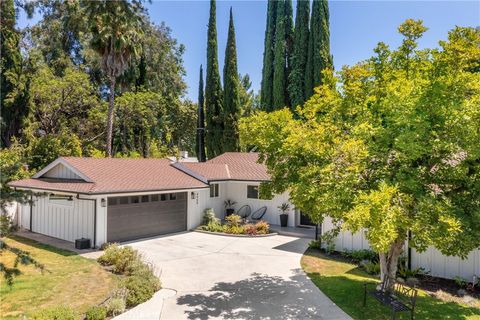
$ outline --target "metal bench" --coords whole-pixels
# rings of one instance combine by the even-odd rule
[[[410,312],[411,318],[413,320],[414,318],[414,313],[418,291],[414,288],[402,283],[398,282],[394,279],[387,277],[380,284],[380,288],[376,287],[373,289],[368,289],[368,286],[373,284],[371,283],[364,283],[364,293],[363,306],[366,306],[367,295],[372,296],[382,304],[389,307],[391,309],[392,319],[396,319],[396,313],[401,312]],[[372,283],[376,285],[378,284]]]

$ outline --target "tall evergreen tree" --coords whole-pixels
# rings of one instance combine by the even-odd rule
[[[272,110],[273,102],[273,85],[274,63],[274,55],[275,31],[277,4],[277,0],[268,0],[267,17],[265,36],[264,48],[263,63],[262,75],[261,90],[261,107],[266,110]]]
[[[238,121],[240,116],[241,108],[239,96],[239,82],[237,66],[237,62],[236,41],[232,9],[230,7],[230,17],[227,44],[225,52],[225,60],[223,73],[224,89],[224,125],[225,127],[223,139],[223,151],[239,151],[239,142]]]
[[[286,97],[285,93],[286,83],[286,45],[285,36],[286,32],[285,23],[285,1],[277,1],[277,16],[275,30],[275,45],[273,85],[273,101],[272,106],[273,110],[283,108],[286,104]]]
[[[289,83],[288,88],[290,101],[292,108],[301,105],[305,102],[305,73],[307,61],[308,51],[309,24],[310,12],[310,0],[298,0],[296,10],[295,29],[294,33],[293,46],[292,69],[289,75]]]
[[[216,4],[215,0],[210,0],[210,14],[208,28],[207,61],[207,67],[205,93],[206,123],[206,149],[208,158],[212,158],[222,153],[223,119],[222,120],[223,110],[223,98],[218,65],[217,41],[216,18]]]
[[[313,88],[323,83],[322,82],[322,70],[333,67],[332,57],[330,53],[330,46],[329,17],[328,0],[313,0],[312,9],[312,14],[310,28],[309,45],[307,65],[307,69],[305,75],[305,98],[308,99],[313,93]]]
[[[288,87],[290,75],[293,67],[293,52],[294,34],[294,30],[293,9],[292,0],[285,0],[285,32],[286,54],[286,72],[285,77],[286,81],[285,90],[285,95],[286,105],[290,106],[290,101],[288,91]]]
[[[14,0],[2,0],[0,3],[0,13],[1,17],[0,24],[0,45],[1,49],[0,76],[1,85],[0,90],[1,116],[1,129],[2,146],[9,146],[11,142],[12,137],[19,136],[23,120],[28,111],[27,95],[28,81],[22,74],[22,57],[20,51],[20,33],[15,29],[16,19],[16,15],[14,5]]]
[[[198,96],[198,104],[197,121],[196,144],[196,148],[197,158],[199,162],[206,162],[205,147],[205,124],[204,101],[204,94],[203,71],[202,64],[200,67],[199,89]]]

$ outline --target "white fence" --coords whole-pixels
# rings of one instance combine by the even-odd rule
[[[411,250],[411,268],[417,268],[422,267],[433,276],[452,279],[459,276],[472,282],[473,276],[480,277],[480,249],[472,251],[465,260],[454,256],[446,256],[442,254],[435,248],[430,247],[424,252],[418,252],[414,249]],[[340,251],[351,250],[370,249],[369,244],[364,232],[358,232],[354,234],[347,232],[340,232],[335,241],[335,249]],[[334,229],[330,219],[327,218],[322,225],[322,233]]]

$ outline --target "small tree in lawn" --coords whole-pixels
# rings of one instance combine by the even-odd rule
[[[379,253],[382,280],[387,276],[395,277],[398,261],[409,230],[413,235],[408,245],[422,251],[432,244],[444,254],[465,257],[472,250],[480,247],[480,134],[480,30],[457,27],[449,33],[448,41],[440,41],[440,49],[416,50],[417,41],[426,29],[420,21],[407,20],[398,29],[405,39],[399,49],[391,52],[383,42],[378,45],[372,58],[342,70],[336,78],[329,72],[324,73],[325,82],[299,112],[300,119],[294,119],[291,112],[285,109],[270,114],[260,113],[241,123],[241,138],[244,143],[256,145],[271,174],[271,182],[261,186],[261,192],[281,193],[288,190],[295,207],[311,215],[312,221],[320,221],[326,216],[330,216],[338,227],[353,232],[367,229],[366,236],[372,248]]]

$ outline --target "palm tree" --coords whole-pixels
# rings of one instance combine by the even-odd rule
[[[115,89],[117,78],[122,75],[128,67],[130,58],[138,55],[141,49],[139,40],[142,34],[143,10],[142,0],[119,0],[115,1],[103,0],[83,1],[92,36],[91,41],[91,45],[101,57],[101,66],[103,71],[109,82],[109,102],[107,123],[106,152],[108,157],[112,157],[112,140],[113,124]]]

